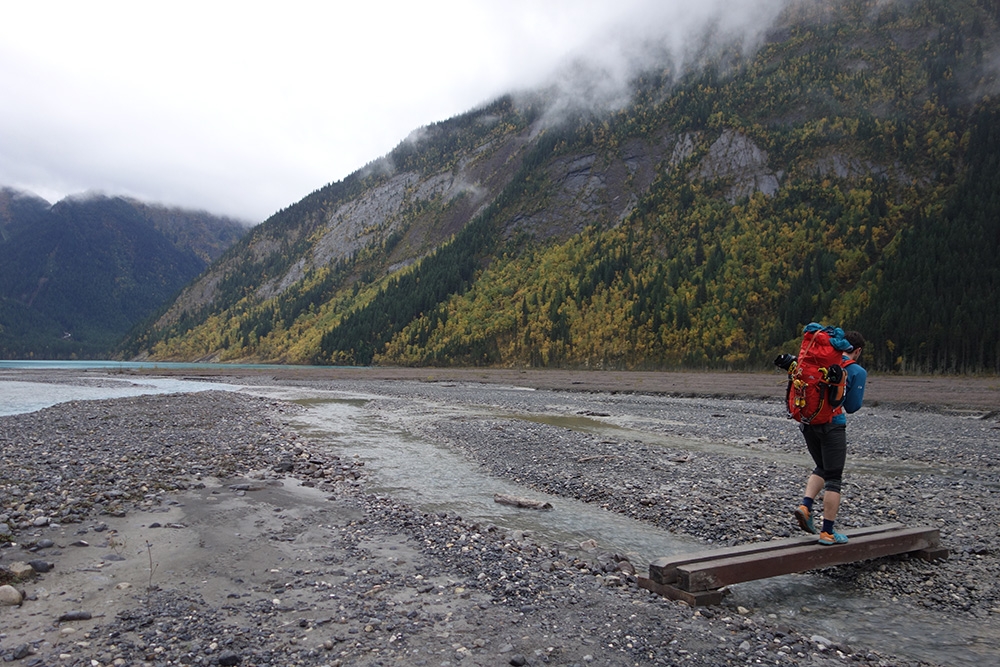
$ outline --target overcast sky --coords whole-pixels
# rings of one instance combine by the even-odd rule
[[[383,156],[417,128],[465,112],[510,91],[544,85],[572,61],[586,62],[598,85],[584,87],[607,105],[621,100],[627,77],[665,51],[679,59],[709,24],[720,34],[747,34],[752,42],[788,0],[470,0],[225,2],[174,0],[170,2],[0,0],[0,184],[31,191],[53,203],[68,194],[97,191],[258,221]]]

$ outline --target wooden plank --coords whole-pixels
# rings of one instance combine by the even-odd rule
[[[850,542],[842,545],[825,546],[812,542],[806,545],[793,546],[783,549],[739,555],[685,564],[678,567],[677,587],[690,592],[718,589],[732,584],[892,555],[935,548],[941,543],[937,528],[914,527],[867,535],[849,534]]]
[[[682,601],[693,607],[715,605],[720,604],[728,591],[724,589],[694,592],[685,591],[671,585],[658,583],[651,579],[639,576],[637,580],[638,586],[672,600]]]
[[[802,536],[703,551],[657,559],[649,565],[650,578],[658,583],[665,584],[674,584],[677,580],[677,570],[679,566],[730,557],[762,553],[787,549],[792,547],[812,545],[816,543],[818,535],[803,534]],[[877,526],[865,527],[852,530],[848,536],[852,538],[898,530],[904,527],[902,523],[891,523]]]

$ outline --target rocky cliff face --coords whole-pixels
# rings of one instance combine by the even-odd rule
[[[250,257],[255,263],[266,264],[295,246],[303,248],[289,266],[276,275],[268,275],[254,291],[254,298],[264,300],[279,297],[303,279],[309,272],[342,261],[348,261],[364,251],[382,246],[394,237],[396,241],[381,271],[390,272],[411,264],[437,247],[458,232],[501,192],[517,169],[534,127],[484,142],[463,155],[453,167],[425,172],[419,169],[398,170],[387,156],[366,168],[361,176],[372,181],[372,185],[356,195],[324,203],[316,209],[302,214],[297,224],[278,225],[251,235],[242,256],[230,258],[218,264],[185,290],[171,309],[161,317],[156,326],[168,326],[177,321],[184,312],[195,312],[219,299],[221,282]]]
[[[730,203],[758,192],[770,196],[775,194],[779,187],[779,175],[768,166],[768,154],[746,136],[727,128],[716,141],[711,144],[708,153],[691,176],[708,180],[717,180],[725,183],[725,196]]]
[[[618,151],[608,154],[588,153],[561,157],[553,161],[544,172],[550,185],[546,206],[536,211],[529,211],[510,219],[505,226],[507,236],[524,230],[539,240],[566,238],[590,225],[605,228],[619,225],[634,207],[642,193],[648,190],[656,175],[656,168],[670,151],[673,137],[660,135],[646,141],[635,139],[625,142]]]

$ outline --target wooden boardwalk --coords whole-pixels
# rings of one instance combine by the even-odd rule
[[[841,545],[825,546],[817,544],[817,536],[810,535],[706,551],[658,559],[650,564],[650,578],[639,577],[639,585],[666,597],[687,602],[693,606],[718,604],[726,593],[725,587],[732,584],[898,554],[911,553],[926,560],[947,559],[948,551],[940,545],[939,531],[935,528],[907,527],[898,523],[848,530],[849,543]]]

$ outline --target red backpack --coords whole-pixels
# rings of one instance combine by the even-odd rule
[[[799,354],[788,367],[788,383],[786,399],[788,413],[790,417],[804,424],[827,424],[839,412],[845,397],[846,381],[845,367],[854,361],[843,359],[843,352],[851,349],[842,329],[813,323],[805,327]]]

